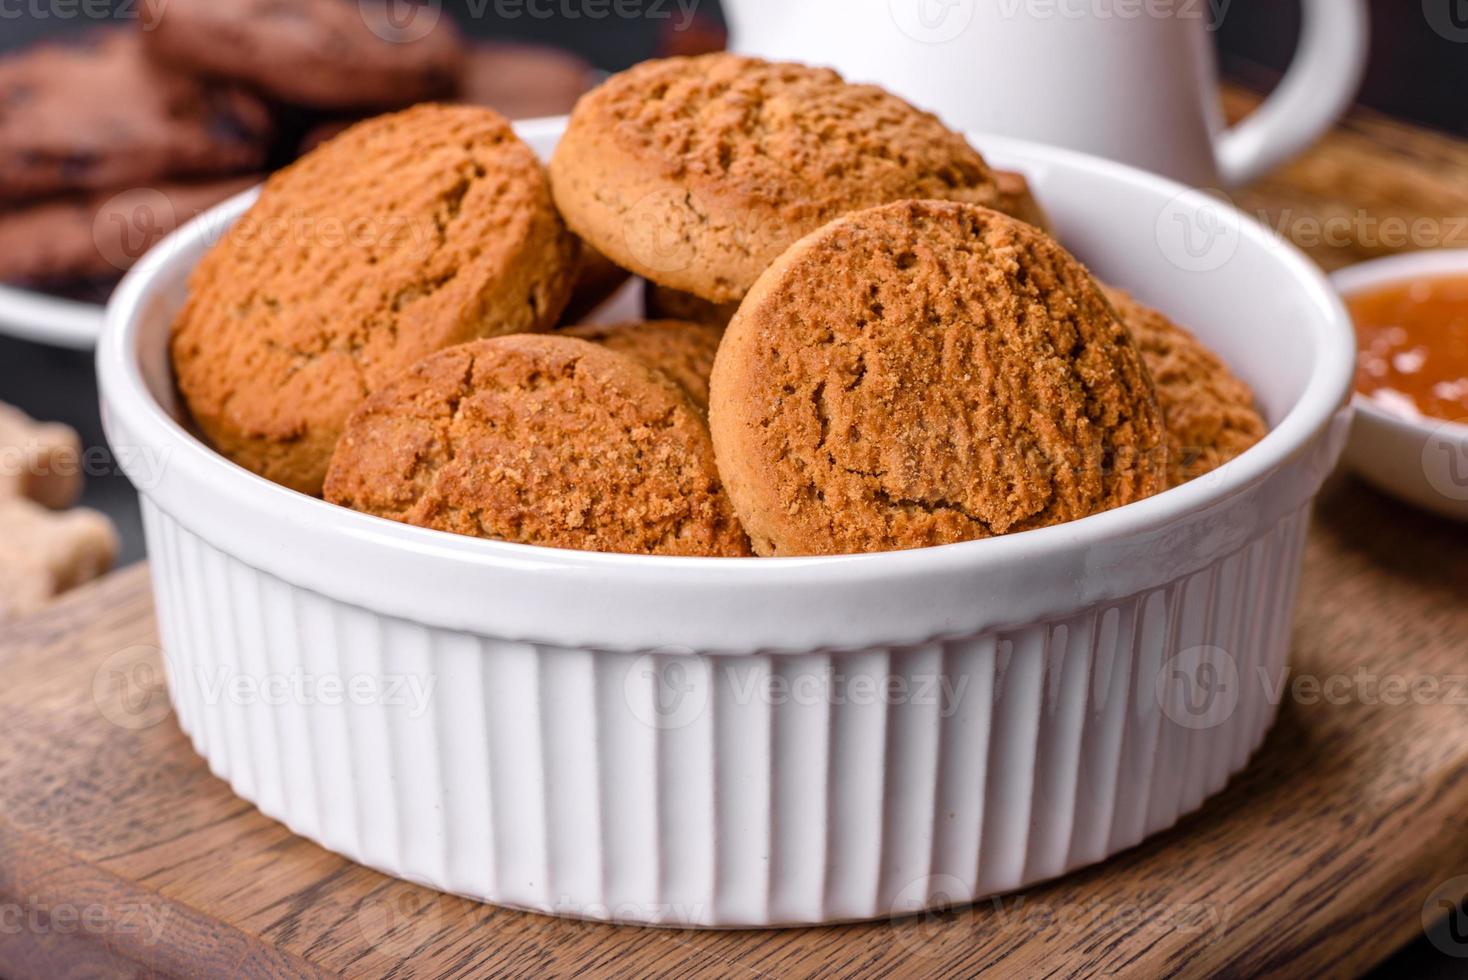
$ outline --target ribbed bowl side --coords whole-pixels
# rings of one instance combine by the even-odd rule
[[[586,917],[700,926],[763,926],[885,917],[1008,891],[1102,859],[1172,825],[1241,769],[1274,719],[1309,508],[1294,512],[1261,539],[1190,576],[1096,609],[1060,610],[1050,621],[914,646],[718,655],[675,649],[637,652],[552,647],[431,628],[336,601],[254,569],[214,548],[147,502],[145,520],[170,687],[179,723],[214,772],[267,814],[332,850],[390,873],[491,902]]]

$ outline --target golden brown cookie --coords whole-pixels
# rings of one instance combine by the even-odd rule
[[[707,301],[696,296],[647,282],[645,290],[645,305],[649,318],[682,320],[709,324],[722,328],[726,327],[740,304],[736,302],[718,304]]]
[[[1164,425],[1140,355],[1085,268],[1045,234],[1014,218],[971,205],[927,201],[896,203],[843,217],[798,243],[762,276],[727,329],[713,370],[710,419],[721,475],[759,555],[855,553],[936,545],[1062,523],[1149,496],[1166,488]]]
[[[594,342],[625,355],[657,371],[678,386],[701,413],[706,416],[708,408],[709,379],[723,332],[720,327],[688,321],[658,320],[614,325],[583,325],[565,329],[560,333]]]
[[[349,415],[368,393],[432,352],[467,340],[548,328],[556,322],[571,289],[579,248],[556,214],[540,163],[499,114],[481,108],[426,105],[362,123],[273,177],[255,206],[200,263],[192,277],[190,298],[176,321],[171,350],[180,388],[198,426],[222,453],[256,473],[305,493],[319,493],[332,450]]]
[[[719,303],[740,299],[769,264],[799,238],[846,212],[906,198],[934,198],[995,205],[999,198],[993,175],[977,152],[935,118],[877,87],[847,84],[833,71],[724,54],[646,62],[615,76],[580,100],[549,166],[557,202],[571,227],[615,262],[655,282]]]
[[[560,548],[644,554],[726,556],[748,555],[748,544],[719,481],[707,429],[676,387],[630,358],[584,340],[561,336],[520,335],[467,343],[433,355],[372,396],[353,417],[333,459],[325,490],[329,501],[389,519],[450,532]]]
[[[1020,219],[1048,233],[1053,233],[1049,218],[1034,195],[1027,179],[1022,173],[996,170],[994,173],[1000,197],[997,209]]]
[[[1158,311],[1140,303],[1121,289],[1105,286],[1105,293],[1130,331],[1151,374],[1167,428],[1171,486],[1180,485],[1216,469],[1253,446],[1267,434],[1268,428],[1256,408],[1251,388],[1233,374],[1225,363],[1189,332]]]

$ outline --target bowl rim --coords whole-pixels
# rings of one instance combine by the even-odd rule
[[[1341,268],[1330,274],[1330,281],[1344,300],[1367,291],[1416,279],[1446,278],[1455,274],[1468,276],[1468,248],[1409,251],[1372,259]],[[1356,413],[1372,421],[1416,438],[1451,438],[1468,446],[1468,423],[1425,416],[1416,418],[1389,410],[1373,399],[1355,390],[1353,382],[1352,404]]]
[[[109,303],[96,357],[105,411],[126,415],[131,433],[142,443],[169,447],[171,464],[193,466],[203,481],[249,499],[254,507],[314,532],[347,536],[361,543],[478,565],[539,569],[618,569],[650,575],[714,576],[723,584],[762,581],[777,570],[798,575],[800,581],[840,585],[851,576],[968,570],[1064,553],[1155,532],[1254,487],[1287,462],[1303,453],[1347,401],[1354,373],[1355,336],[1342,301],[1321,270],[1287,240],[1233,208],[1242,237],[1283,265],[1317,315],[1307,318],[1318,355],[1303,391],[1282,420],[1256,445],[1209,476],[1140,501],[1071,522],[1003,536],[902,551],[849,555],[759,558],[676,557],[589,552],[476,538],[408,525],[349,510],[277,485],[218,455],[173,419],[147,388],[138,351],[138,333],[156,283],[205,238],[241,215],[259,192],[256,187],[193,219],[148,253],[125,277]],[[1218,199],[1155,174],[1079,152],[986,133],[965,134],[982,152],[1011,164],[1077,170],[1163,198],[1219,208]],[[518,122],[515,130],[527,141],[555,136],[565,125],[565,116]]]

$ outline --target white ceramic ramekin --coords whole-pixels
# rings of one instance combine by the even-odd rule
[[[1152,176],[1077,154],[977,136],[995,163],[1028,172],[1065,241],[1105,279],[1126,285],[1194,327],[1254,384],[1274,429],[1264,442],[1214,475],[1149,500],[1065,526],[928,550],[834,558],[763,560],[667,559],[558,551],[452,536],[354,514],[266,483],[211,452],[178,423],[165,342],[191,266],[246,197],[182,231],[133,270],[111,306],[98,357],[108,433],[125,459],[161,461],[130,472],[142,491],[159,620],[178,720],[217,775],[290,829],[375,868],[497,903],[573,915],[694,926],[767,926],[883,917],[1008,891],[1104,858],[1176,822],[1244,765],[1273,719],[1310,504],[1342,446],[1354,351],[1345,312],[1317,270],[1268,232],[1204,197]],[[521,130],[544,153],[559,124],[539,121]]]
[[[1468,422],[1411,416],[1389,410],[1373,399],[1357,394],[1354,398],[1355,416],[1345,455],[1346,463],[1368,482],[1406,502],[1456,520],[1468,521]],[[1344,297],[1414,280],[1468,276],[1468,249],[1445,249],[1413,252],[1372,260],[1337,271],[1330,280]]]

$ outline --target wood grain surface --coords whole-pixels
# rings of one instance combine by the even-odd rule
[[[808,930],[702,933],[589,924],[496,909],[390,879],[328,853],[257,813],[212,776],[173,722],[162,687],[146,572],[135,567],[85,590],[0,636],[0,974],[8,978],[129,975],[602,976],[958,976],[998,967],[1007,975],[1348,975],[1362,971],[1414,937],[1460,890],[1438,888],[1468,868],[1468,529],[1419,514],[1341,477],[1323,494],[1309,541],[1291,675],[1278,724],[1254,762],[1223,794],[1171,831],[1105,864],[1043,887],[964,910],[891,922]],[[1362,115],[1302,160],[1236,198],[1239,204],[1289,233],[1326,219],[1342,219],[1343,240],[1302,243],[1328,267],[1385,250],[1366,231],[1386,216],[1445,225],[1468,210],[1468,146]]]

